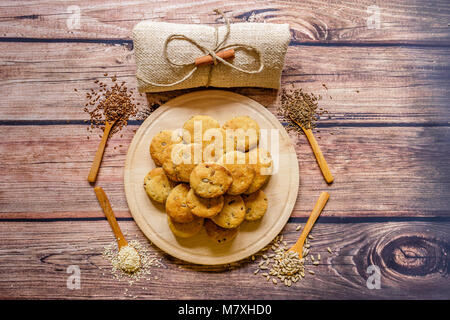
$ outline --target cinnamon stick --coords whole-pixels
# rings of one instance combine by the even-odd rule
[[[211,55],[206,55],[195,59],[195,66],[199,66],[211,64],[213,63],[213,59]],[[234,57],[235,53],[234,49],[230,49],[222,51],[221,51],[215,54],[219,57],[223,59],[230,59]]]

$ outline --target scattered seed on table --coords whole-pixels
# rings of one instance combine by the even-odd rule
[[[256,269],[254,272],[255,276],[260,270],[260,269]]]
[[[330,253],[332,253],[332,251],[330,247],[327,247],[327,251]]]
[[[301,225],[298,225],[295,230],[298,231],[301,229]]]
[[[317,254],[317,260],[321,261],[319,260],[321,260],[321,255],[319,254],[321,253]]]
[[[308,238],[312,240],[315,238],[311,235],[308,235]]]
[[[277,280],[275,279],[276,278],[272,279],[272,282],[275,284],[277,284]]]
[[[311,270],[308,270],[308,271],[311,275],[315,275],[315,272]]]

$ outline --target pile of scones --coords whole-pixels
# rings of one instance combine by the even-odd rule
[[[264,216],[268,206],[267,198],[262,188],[267,182],[272,171],[272,160],[269,152],[259,147],[260,127],[256,121],[247,116],[238,116],[226,121],[221,127],[217,120],[208,115],[195,115],[185,122],[180,130],[163,130],[152,138],[149,150],[156,167],[144,177],[144,188],[150,199],[165,206],[169,226],[174,235],[181,238],[189,238],[200,232],[204,226],[207,236],[217,243],[223,243],[234,239],[242,222],[259,220]]]

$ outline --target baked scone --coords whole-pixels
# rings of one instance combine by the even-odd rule
[[[221,158],[226,152],[230,151],[234,151],[234,136],[230,135],[228,137],[225,130],[221,128],[214,128],[206,131],[203,136],[202,146],[203,150],[203,162],[214,162]],[[230,150],[226,149],[229,148]]]
[[[157,166],[162,166],[166,153],[164,152],[170,145],[180,143],[182,140],[181,136],[176,134],[170,130],[163,130],[154,136],[150,144],[149,150],[152,158]]]
[[[205,219],[205,220],[204,224],[206,233],[208,236],[210,238],[214,241],[218,243],[223,243],[228,242],[232,240],[236,237],[239,228],[223,228],[217,225],[212,221],[209,219]]]
[[[249,194],[253,193],[258,190],[269,180],[272,170],[272,161],[269,151],[259,148],[255,148],[246,154],[247,158],[247,163],[251,164],[255,171],[255,175],[252,182],[249,187],[244,193]]]
[[[204,219],[199,217],[195,217],[194,220],[188,223],[179,223],[175,221],[169,216],[168,217],[168,221],[169,227],[174,234],[176,236],[182,238],[188,238],[193,236],[200,232],[202,228],[204,223]]]
[[[171,159],[171,154],[174,147],[178,145],[179,144],[175,144],[168,147],[168,148],[164,150],[163,162],[162,167],[169,179],[175,182],[178,182],[177,175],[176,177],[175,170],[175,166]]]
[[[163,168],[166,173],[171,180],[181,182],[190,182],[190,174],[197,164],[201,162],[202,158],[202,153],[201,146],[197,144],[172,144],[166,151],[167,153],[163,164]]]
[[[203,134],[209,129],[216,128],[220,128],[219,122],[210,116],[204,115],[195,115],[185,122],[183,126],[183,140],[187,143],[200,143],[203,139]],[[195,128],[200,128],[201,124],[201,132],[195,132]],[[199,136],[194,137],[194,134],[196,134]]]
[[[230,186],[233,180],[229,171],[223,166],[216,163],[200,163],[195,167],[191,173],[190,178],[190,186],[198,196],[205,198],[214,198],[224,194]]]
[[[233,181],[231,185],[227,191],[227,194],[233,195],[237,195],[241,194],[249,188],[255,176],[255,170],[253,166],[246,163],[246,157],[245,153],[238,151],[234,151],[230,152],[227,152],[218,162],[228,169],[231,174]]]
[[[203,217],[208,218],[212,217],[219,213],[222,209],[224,204],[224,197],[220,196],[215,198],[204,198],[197,196],[191,187],[187,195],[187,204],[193,214],[199,217]]]
[[[234,143],[235,141],[235,149],[241,151],[247,151],[257,146],[259,141],[260,131],[260,127],[256,121],[247,116],[238,116],[229,120],[224,124],[222,128],[226,130],[234,130],[235,134]]]
[[[261,189],[251,194],[242,196],[243,198],[246,210],[245,215],[245,220],[250,221],[254,221],[262,218],[266,211],[268,206],[268,202],[267,198],[265,194]]]
[[[237,195],[224,195],[224,205],[222,210],[215,216],[210,219],[216,224],[221,227],[226,228],[235,228],[239,226],[243,221],[245,217],[245,205],[243,200],[241,196]]]
[[[170,192],[165,204],[167,214],[176,222],[181,223],[188,223],[193,221],[195,217],[194,216],[187,205],[186,201],[189,190],[189,186],[185,184],[180,184],[173,188]]]
[[[151,199],[159,203],[164,204],[170,192],[174,186],[174,183],[168,179],[163,169],[159,167],[152,170],[148,173],[144,179],[144,187],[147,194]]]

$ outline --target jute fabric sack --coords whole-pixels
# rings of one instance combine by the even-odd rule
[[[162,22],[142,21],[135,26],[132,33],[137,71],[138,88],[140,92],[159,92],[204,86],[225,87],[248,87],[279,88],[281,74],[284,64],[285,55],[290,39],[289,24],[253,23],[236,23],[223,25],[216,27],[201,25],[175,24]],[[219,58],[215,58],[215,64],[195,67],[194,59],[209,54],[213,55],[219,51],[228,48],[233,48],[236,56],[231,60],[224,61]]]

